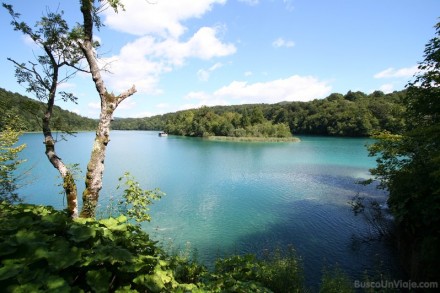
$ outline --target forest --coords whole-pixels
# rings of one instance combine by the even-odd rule
[[[112,125],[112,129],[125,130],[164,130],[171,134],[197,137],[210,136],[245,136],[268,137],[284,137],[299,134],[334,136],[362,137],[369,136],[380,131],[386,131],[397,134],[402,132],[405,126],[403,116],[405,109],[403,102],[405,91],[398,91],[388,94],[378,91],[368,94],[350,91],[345,94],[334,93],[323,99],[317,99],[307,102],[285,102],[274,104],[256,104],[208,107],[204,106],[198,109],[187,110],[145,118],[136,118],[116,119]]]
[[[143,118],[116,118],[112,123],[112,130],[163,130],[171,134],[196,137],[219,136],[246,137],[288,137],[299,134],[313,135],[357,137],[370,136],[381,131],[386,131],[396,134],[401,134],[405,126],[403,116],[405,112],[403,101],[407,91],[396,91],[387,95],[380,91],[376,91],[370,94],[349,91],[345,94],[334,93],[323,99],[317,99],[307,102],[283,102],[275,104],[254,104],[208,107],[204,106],[200,108],[181,111]],[[43,103],[0,88],[0,107],[9,110],[22,118],[22,131],[41,131],[41,119],[44,107]],[[53,130],[62,129],[71,131],[92,130],[96,128],[97,120],[87,118],[56,106],[54,109]]]
[[[22,131],[30,132],[37,131],[42,131],[41,118],[43,115],[45,107],[44,103],[24,96],[17,93],[13,93],[4,89],[0,88],[0,108],[4,114],[8,109],[9,115],[17,115],[20,119],[20,127]],[[52,122],[53,126],[53,130],[73,131],[86,130],[92,130],[96,128],[97,124],[96,120],[84,117],[70,111],[61,108],[55,105],[53,112],[54,118]],[[0,130],[4,128],[4,121],[0,118]]]

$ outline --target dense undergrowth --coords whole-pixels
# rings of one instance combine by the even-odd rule
[[[131,224],[125,216],[98,220],[88,219],[71,220],[65,212],[56,210],[51,207],[25,204],[13,205],[3,202],[0,206],[0,288],[5,292],[305,292],[302,265],[292,248],[286,255],[276,251],[261,260],[252,255],[234,256],[217,260],[214,270],[209,270],[195,261],[183,256],[166,254],[138,225]],[[323,292],[351,292],[350,284],[342,277],[324,277],[322,286]]]
[[[127,292],[131,291],[146,292],[219,292],[223,291],[248,292],[271,292],[264,286],[264,282],[269,284],[275,280],[276,268],[260,262],[251,256],[235,256],[218,262],[214,271],[210,272],[202,266],[183,258],[168,256],[139,226],[130,224],[125,216],[98,220],[86,219],[71,220],[64,212],[57,211],[50,207],[27,205],[11,205],[5,203],[1,205],[0,227],[1,235],[0,253],[2,260],[0,270],[0,286],[7,291],[26,292],[50,291],[65,292]],[[299,262],[280,264],[291,277],[301,280]],[[301,281],[296,284],[289,284],[284,288],[292,292],[300,290]]]

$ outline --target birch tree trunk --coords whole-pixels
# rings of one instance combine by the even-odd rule
[[[55,151],[55,140],[54,140],[49,127],[48,128],[50,117],[48,120],[48,110],[43,119],[43,130],[45,149],[45,153],[47,157],[50,162],[59,172],[63,180],[63,187],[66,195],[67,201],[67,207],[69,214],[73,219],[78,217],[77,190],[77,188],[72,174],[63,162],[57,155]]]
[[[50,88],[48,88],[49,94],[46,105],[47,107],[43,119],[43,127],[44,143],[46,147],[45,153],[50,162],[59,172],[63,181],[63,186],[67,201],[67,209],[71,218],[78,218],[78,196],[75,181],[72,174],[63,162],[60,157],[58,157],[55,151],[55,141],[53,138],[50,126],[50,121],[52,117],[53,108],[58,85],[58,76],[60,67],[64,65],[59,63],[58,63],[55,58],[52,51],[48,46],[44,45],[43,47],[52,65],[52,79]]]
[[[55,141],[52,135],[51,130],[50,123],[52,116],[58,82],[58,71],[60,66],[56,61],[50,49],[44,46],[44,48],[51,61],[53,70],[52,77],[51,86],[49,89],[49,96],[46,105],[47,107],[44,116],[42,120],[43,124],[42,126],[43,130],[45,149],[45,154],[50,162],[59,172],[63,180],[63,187],[66,195],[67,203],[67,207],[69,214],[72,218],[78,218],[77,189],[74,178],[72,174],[63,162],[57,155],[55,151]]]
[[[99,123],[98,125],[91,155],[87,168],[87,172],[85,182],[85,189],[82,197],[83,201],[83,205],[80,216],[83,217],[94,217],[97,204],[98,203],[99,193],[102,188],[102,182],[106,149],[109,142],[110,124],[112,119],[113,113],[117,107],[122,101],[136,92],[135,85],[128,90],[121,94],[116,96],[108,92],[104,84],[94,51],[93,44],[93,0],[81,0],[81,11],[83,15],[84,23],[84,37],[79,44],[84,54],[89,65],[91,74],[101,101],[101,109]]]

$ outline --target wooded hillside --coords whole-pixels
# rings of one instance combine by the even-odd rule
[[[361,92],[349,92],[345,94],[334,93],[323,99],[317,99],[307,102],[285,102],[274,104],[255,104],[224,106],[205,107],[143,118],[117,118],[112,123],[112,130],[164,130],[172,134],[190,136],[259,136],[284,137],[294,134],[329,135],[334,136],[369,136],[375,132],[385,130],[396,134],[401,133],[405,126],[403,115],[406,109],[401,100],[405,97],[406,91],[398,91],[388,94],[378,91],[368,95]],[[24,131],[41,131],[41,119],[43,111],[43,103],[0,88],[0,108],[19,115],[22,119]],[[73,131],[82,130],[92,130],[96,128],[97,121],[60,108],[55,105],[53,130],[66,129]],[[2,125],[0,120],[0,130]]]
[[[4,89],[0,88],[0,109],[4,114],[7,110],[7,114],[17,115],[20,119],[22,130],[27,131],[42,131],[41,120],[43,116],[45,105],[44,103],[28,98],[17,93],[13,93]],[[56,131],[61,129],[67,131],[92,130],[96,128],[97,122],[96,120],[84,117],[77,114],[61,108],[55,105],[53,113],[53,124],[52,129]],[[3,119],[0,119],[0,130],[3,129]]]
[[[146,130],[164,130],[172,134],[192,136],[200,136],[219,135],[236,136],[245,135],[253,131],[267,131],[285,133],[286,127],[293,134],[329,135],[334,136],[368,136],[378,131],[386,130],[393,133],[401,133],[405,124],[402,116],[405,111],[405,106],[401,103],[406,91],[401,91],[388,94],[378,91],[368,95],[361,92],[353,92],[349,91],[346,95],[334,93],[324,99],[318,99],[308,102],[285,102],[274,104],[257,104],[226,106],[204,107],[145,118],[116,119],[112,124],[113,129]]]

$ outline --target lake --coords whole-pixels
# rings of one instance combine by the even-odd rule
[[[369,157],[365,145],[372,143],[371,139],[300,136],[301,143],[261,143],[209,141],[199,138],[188,138],[175,136],[159,137],[157,131],[112,131],[105,164],[104,184],[100,200],[100,208],[104,210],[110,198],[119,196],[116,190],[118,179],[128,170],[146,190],[157,188],[167,194],[150,208],[152,221],[143,226],[154,238],[174,247],[196,249],[199,260],[209,264],[217,257],[235,253],[261,253],[266,249],[282,248],[292,244],[304,263],[307,286],[317,286],[324,266],[338,265],[354,280],[363,280],[364,270],[372,271],[380,268],[392,275],[397,271],[395,254],[382,242],[363,243],[355,239],[368,232],[368,228],[363,219],[354,216],[347,202],[358,193],[367,197],[383,199],[385,194],[374,187],[356,184],[356,180],[369,178],[368,169],[375,166],[375,159]],[[48,204],[60,209],[64,207],[64,202],[56,171],[49,163],[44,154],[43,135],[39,133],[24,134],[20,141],[28,145],[21,155],[28,159],[27,166],[32,166],[32,183],[19,189],[28,203]],[[57,154],[67,163],[79,163],[84,175],[95,133],[85,132],[57,143]],[[83,189],[83,181],[78,181],[80,195]]]

